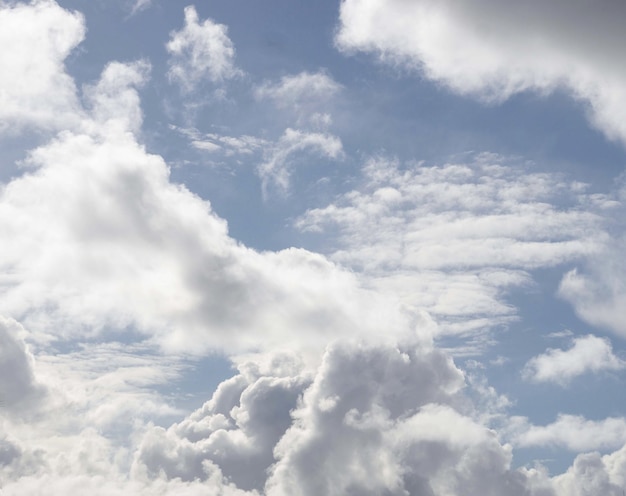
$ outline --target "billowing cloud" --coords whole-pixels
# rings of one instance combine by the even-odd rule
[[[167,49],[170,54],[169,68],[169,75],[171,80],[179,84],[184,91],[191,91],[204,81],[208,81],[217,84],[237,76],[242,72],[234,64],[235,52],[233,44],[228,35],[226,26],[207,19],[200,23],[195,7],[189,6],[184,9],[185,21],[184,29],[172,33],[170,41],[166,45]]]
[[[75,126],[80,122],[82,110],[78,102],[74,80],[64,71],[64,60],[83,39],[85,31],[83,15],[62,9],[53,0],[40,0],[29,4],[14,2],[0,4],[0,46],[11,48],[0,50],[0,131],[12,132],[25,126],[55,130]]]
[[[503,299],[508,288],[533,284],[529,271],[580,259],[597,251],[606,237],[601,231],[602,217],[578,206],[587,203],[584,184],[563,182],[558,176],[534,172],[526,166],[486,153],[461,162],[435,166],[420,164],[404,164],[382,157],[371,159],[364,165],[362,183],[355,189],[342,195],[326,207],[310,210],[295,223],[300,229],[326,236],[331,258],[364,274],[376,288],[399,295],[408,308],[428,310],[441,325],[441,331],[446,333],[476,335],[514,316],[516,311]]]
[[[579,455],[565,474],[555,477],[554,485],[559,496],[593,496],[602,495],[619,496],[623,494],[626,483],[626,447],[621,449],[609,455],[602,456],[596,452]]]
[[[626,127],[623,116],[626,111],[626,71],[620,62],[626,38],[621,22],[626,16],[626,7],[623,3],[606,0],[599,3],[563,0],[546,3],[539,0],[525,2],[481,0],[449,1],[418,0],[409,2],[402,0],[345,0],[341,3],[339,31],[335,42],[343,51],[364,51],[376,54],[385,62],[420,70],[427,77],[463,94],[472,94],[489,101],[501,101],[516,93],[531,90],[543,93],[564,87],[575,98],[588,104],[591,121],[609,137],[626,143]]]
[[[225,476],[238,487],[268,495],[419,494],[449,494],[460,495],[489,494],[553,494],[535,491],[532,472],[512,470],[510,447],[500,445],[494,433],[460,411],[463,375],[446,355],[409,340],[401,345],[347,342],[335,343],[329,347],[320,366],[314,371],[302,367],[298,359],[284,353],[264,362],[248,361],[240,365],[240,374],[221,384],[211,400],[187,419],[167,429],[155,427],[146,434],[134,462],[134,472],[142,477],[208,481],[217,474]]]
[[[574,378],[580,375],[591,372],[596,373],[604,371],[613,371],[620,370],[626,367],[626,363],[614,355],[610,341],[593,335],[588,335],[575,338],[570,348],[566,350],[556,349],[548,349],[545,353],[532,358],[526,365],[523,372],[525,377],[536,382],[552,382],[562,385],[566,385]]]
[[[31,410],[41,401],[46,393],[46,389],[36,378],[33,368],[34,360],[32,355],[28,350],[24,342],[24,331],[17,322],[0,316],[0,378],[0,404],[2,408],[10,411]]]
[[[228,236],[226,223],[212,212],[210,204],[170,181],[168,167],[160,157],[148,154],[130,132],[142,122],[135,85],[144,82],[146,64],[109,64],[100,81],[87,90],[93,117],[83,123],[84,133],[66,133],[31,152],[29,160],[30,172],[8,183],[0,193],[0,232],[5,241],[0,256],[0,268],[12,277],[2,286],[1,312],[25,321],[29,328],[65,336],[96,335],[107,329],[133,329],[154,339],[163,347],[200,353],[208,349],[232,350],[289,345],[323,347],[330,336],[377,330],[383,322],[392,326],[404,319],[387,304],[362,289],[354,276],[319,255],[292,248],[278,253],[260,253],[242,246]],[[341,145],[331,137],[294,133],[287,134],[271,163],[279,170],[294,151],[310,148],[332,155],[337,153]]]

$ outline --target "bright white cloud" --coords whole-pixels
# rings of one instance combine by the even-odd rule
[[[273,185],[282,195],[289,190],[291,170],[296,162],[296,156],[301,152],[313,152],[330,159],[340,159],[343,154],[343,147],[340,139],[330,134],[307,132],[288,128],[276,143],[265,152],[266,159],[258,168],[258,173],[261,179],[264,195],[267,196],[269,187]]]
[[[450,1],[418,0],[409,2],[402,0],[345,0],[341,3],[339,32],[335,41],[343,51],[363,51],[375,53],[385,62],[418,69],[429,78],[442,83],[458,93],[478,95],[482,99],[500,101],[515,93],[530,90],[548,92],[560,87],[567,89],[573,97],[589,103],[591,121],[609,137],[626,143],[626,124],[623,118],[626,108],[626,71],[621,63],[622,49],[626,39],[621,20],[626,17],[626,4],[606,0],[599,2],[560,0],[547,3],[539,0],[526,2],[482,0]]]
[[[64,72],[64,60],[83,39],[85,30],[83,17],[78,13],[73,13],[63,9],[51,0],[41,0],[29,4],[14,2],[0,4],[0,46],[10,48],[0,50],[0,131],[12,132],[24,126],[55,130],[75,126],[81,119],[81,110],[76,94],[75,82]]]
[[[0,404],[2,408],[12,412],[35,410],[37,406],[42,400],[46,393],[46,387],[37,381],[33,368],[34,364],[34,359],[24,342],[25,332],[17,322],[0,316],[0,378]]]
[[[32,152],[29,161],[32,172],[8,183],[0,193],[0,233],[5,241],[0,256],[0,268],[11,277],[3,284],[0,312],[23,320],[34,331],[66,336],[96,335],[108,329],[134,328],[166,348],[201,353],[207,349],[238,350],[284,346],[322,348],[331,336],[377,331],[383,326],[402,330],[404,318],[386,301],[363,290],[355,277],[319,255],[292,248],[278,253],[258,253],[241,245],[228,236],[226,223],[211,212],[210,204],[169,181],[169,170],[161,158],[147,153],[130,132],[142,122],[135,85],[144,82],[145,63],[128,65],[109,64],[100,82],[86,90],[93,117],[83,123],[84,133],[66,133]],[[331,137],[293,132],[286,134],[273,158],[274,173],[285,167],[290,154],[309,147],[331,156],[339,153],[340,143]]]
[[[523,373],[526,378],[536,382],[552,382],[562,385],[568,384],[572,379],[585,373],[620,370],[626,367],[626,363],[614,355],[610,341],[593,335],[588,335],[574,339],[571,347],[567,350],[555,349],[548,349],[545,353],[532,358],[525,366]]]
[[[170,79],[178,83],[184,91],[191,91],[204,81],[208,81],[218,84],[235,77],[242,73],[234,64],[235,52],[233,44],[227,34],[227,27],[208,19],[200,23],[195,7],[189,6],[184,9],[185,21],[184,29],[171,33],[171,38],[166,47],[171,56],[169,73]]]
[[[507,288],[532,284],[530,270],[576,260],[596,252],[605,236],[601,233],[602,217],[577,207],[586,201],[581,184],[563,182],[556,176],[533,172],[523,165],[512,163],[494,155],[480,155],[464,163],[435,166],[405,164],[381,157],[370,160],[365,164],[363,181],[356,189],[342,195],[327,207],[310,210],[295,223],[302,230],[328,234],[331,258],[356,269],[381,291],[397,294],[408,308],[428,310],[442,326],[442,332],[476,336],[514,316],[515,310],[503,300]]]
[[[609,418],[599,421],[587,420],[581,416],[567,415],[560,415],[554,423],[544,426],[529,425],[515,440],[517,445],[526,447],[535,446],[555,446],[564,447],[574,452],[581,452],[597,450],[603,450],[620,448],[626,444],[626,418]]]

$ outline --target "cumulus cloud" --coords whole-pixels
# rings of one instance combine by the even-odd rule
[[[612,346],[609,340],[592,335],[575,338],[570,348],[566,350],[556,349],[548,349],[545,353],[532,358],[525,366],[523,373],[526,378],[535,382],[552,382],[562,385],[566,385],[575,377],[591,372],[596,373],[604,371],[613,371],[620,370],[626,367],[626,363],[613,354]]]
[[[56,131],[63,128],[76,126],[81,120],[81,108],[79,104],[73,79],[64,72],[64,60],[83,39],[85,31],[84,20],[81,14],[64,10],[51,0],[41,0],[29,4],[18,2],[0,3],[0,45],[11,49],[0,50],[0,131],[12,132],[25,126]]]
[[[188,481],[209,479],[219,473],[238,486],[272,496],[284,495],[403,494],[448,494],[461,495],[490,494],[553,494],[536,490],[532,471],[512,471],[510,447],[501,445],[494,433],[459,410],[459,399],[464,383],[463,375],[444,353],[417,344],[413,341],[395,347],[390,343],[337,342],[328,348],[321,364],[313,370],[303,367],[295,355],[276,355],[272,360],[241,362],[239,374],[220,385],[212,399],[187,419],[166,429],[156,427],[146,433],[134,462],[135,475],[155,480],[164,476]]]
[[[17,322],[0,316],[0,378],[0,405],[10,411],[31,410],[42,400],[46,393],[46,388],[37,380],[33,369],[34,361],[33,356],[24,343],[24,330]]]
[[[210,204],[169,180],[169,169],[161,157],[148,154],[131,133],[142,122],[135,85],[144,81],[146,66],[142,64],[110,64],[104,71],[100,82],[86,90],[93,115],[83,123],[84,132],[66,132],[30,153],[30,172],[8,183],[0,193],[0,232],[6,241],[0,254],[0,268],[11,276],[2,287],[1,312],[22,320],[34,331],[52,333],[63,337],[100,334],[108,329],[134,329],[166,348],[201,353],[207,349],[234,350],[285,345],[323,347],[329,336],[375,331],[382,322],[400,329],[403,318],[390,304],[362,289],[354,276],[319,255],[293,248],[277,253],[260,253],[242,246],[228,236],[226,223],[212,212]],[[286,135],[267,169],[277,173],[294,151],[311,148],[335,155],[341,145],[332,138],[295,132]]]
[[[291,170],[295,161],[294,155],[304,152],[314,152],[324,157],[332,159],[338,159],[342,157],[343,151],[341,140],[336,136],[324,133],[308,132],[288,128],[276,143],[265,152],[266,159],[257,169],[262,182],[264,195],[268,195],[268,188],[273,185],[282,195],[289,190]]]
[[[508,288],[533,284],[529,271],[580,259],[597,251],[606,237],[601,231],[602,217],[578,206],[586,201],[582,184],[562,181],[558,176],[534,172],[525,165],[493,155],[483,154],[459,163],[431,166],[423,164],[401,164],[396,160],[380,157],[370,159],[363,168],[362,184],[339,197],[326,207],[309,210],[295,222],[300,229],[326,236],[331,258],[364,274],[375,287],[398,295],[408,308],[428,310],[441,325],[440,331],[447,333],[476,335],[513,317],[515,310],[503,299]]]
[[[184,9],[185,25],[182,30],[171,33],[171,38],[166,47],[170,54],[169,67],[169,78],[179,84],[184,91],[191,91],[204,81],[218,84],[235,77],[242,72],[234,64],[235,52],[233,44],[227,34],[227,27],[208,18],[200,24],[196,9],[192,5]]]
[[[340,26],[336,39],[338,47],[346,52],[363,51],[376,54],[385,62],[420,70],[427,77],[463,94],[470,94],[489,101],[501,101],[516,93],[532,90],[544,93],[559,88],[566,88],[572,96],[588,104],[591,121],[609,137],[626,143],[626,125],[622,117],[626,109],[626,72],[620,62],[626,37],[620,21],[626,16],[626,7],[623,3],[606,0],[599,3],[563,0],[548,3],[537,0],[521,3],[512,1],[468,0],[462,2],[421,0],[409,2],[401,0],[343,0],[340,10]]]
[[[569,415],[559,415],[556,421],[544,426],[531,425],[515,438],[516,444],[523,447],[538,446],[564,447],[574,452],[581,452],[597,450],[603,450],[620,448],[626,444],[626,419],[620,417],[614,418],[609,418],[599,421],[588,420],[581,416]]]

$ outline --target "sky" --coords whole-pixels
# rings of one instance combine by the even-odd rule
[[[413,0],[209,0],[192,4],[161,0],[0,0],[0,495],[24,495],[399,496],[623,496],[626,485],[626,179],[626,67],[624,63],[626,4],[611,1]]]

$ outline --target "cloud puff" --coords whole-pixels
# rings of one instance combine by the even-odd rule
[[[567,89],[573,97],[589,104],[591,121],[609,137],[626,143],[626,125],[622,117],[626,111],[626,72],[620,62],[622,57],[621,47],[626,43],[626,36],[619,20],[626,16],[626,7],[623,3],[606,0],[599,3],[563,0],[546,3],[539,0],[524,2],[483,0],[445,1],[419,0],[408,2],[401,0],[344,0],[341,5],[337,45],[344,51],[364,51],[376,54],[384,61],[420,70],[426,77],[444,84],[456,92],[475,95],[489,101],[500,101],[515,93],[530,90],[548,92],[560,87]]]
[[[12,132],[25,126],[55,130],[76,126],[81,120],[81,108],[78,102],[74,80],[64,72],[64,59],[83,39],[85,31],[84,20],[81,14],[64,10],[51,0],[40,0],[29,4],[14,2],[0,4],[0,46],[12,48],[0,50],[0,131]]]
[[[448,333],[476,335],[514,315],[515,310],[505,303],[503,296],[507,288],[532,284],[530,271],[538,268],[554,266],[596,253],[606,236],[602,232],[602,217],[578,207],[585,199],[583,184],[563,182],[558,176],[534,172],[526,166],[497,156],[484,154],[456,163],[434,166],[422,164],[401,164],[396,160],[379,157],[370,159],[363,168],[362,184],[339,197],[327,207],[308,210],[295,224],[302,230],[326,235],[331,258],[364,274],[380,291],[396,293],[409,308],[428,310],[442,326],[441,331]]]
[[[562,385],[568,384],[573,378],[589,372],[597,373],[603,371],[620,370],[626,367],[626,363],[614,355],[610,341],[593,335],[588,335],[575,338],[570,348],[566,350],[556,349],[548,349],[545,353],[532,358],[525,366],[523,373],[526,378],[535,382],[552,382]]]
[[[599,421],[591,421],[580,416],[570,415],[559,415],[556,421],[545,426],[527,426],[521,434],[515,436],[516,445],[525,447],[534,446],[555,446],[564,447],[574,452],[582,452],[596,450],[603,450],[620,448],[626,444],[626,418],[609,418]]]
[[[166,47],[170,55],[169,66],[169,79],[178,83],[184,91],[191,91],[205,80],[214,83],[219,83],[237,76],[242,72],[234,65],[235,50],[232,42],[227,34],[227,27],[208,19],[200,23],[195,7],[189,6],[184,9],[185,23],[184,29],[171,33],[171,38]]]

